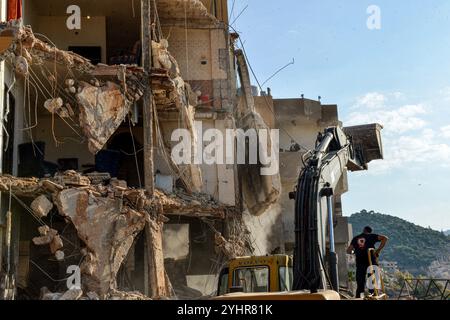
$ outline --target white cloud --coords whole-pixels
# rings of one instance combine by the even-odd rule
[[[448,126],[445,126],[440,129],[441,133],[444,138],[450,138],[450,125],[446,125]]]
[[[396,108],[384,107],[376,109],[377,110],[359,108],[350,114],[345,124],[348,125],[356,125],[376,122],[384,126],[385,132],[405,133],[406,131],[419,130],[425,127],[427,123],[421,116],[426,114],[426,108],[422,105],[406,105]]]
[[[383,94],[376,92],[371,92],[362,96],[357,99],[354,108],[356,109],[360,109],[364,108],[371,109],[378,109],[384,107],[386,99],[386,98]]]
[[[408,135],[400,136],[396,139],[395,137],[389,137],[384,140],[384,160],[375,162],[371,166],[375,173],[379,173],[385,171],[396,168],[411,168],[412,166],[429,165],[445,167],[450,167],[450,145],[437,141],[435,132],[430,129],[425,129],[417,135]]]
[[[370,164],[370,172],[376,174],[388,172],[392,169],[418,167],[431,164],[446,167],[450,167],[450,145],[442,137],[450,138],[450,125],[439,129],[433,130],[429,125],[425,118],[428,114],[430,109],[423,104],[397,104],[404,99],[404,95],[396,91],[396,93],[385,95],[378,93],[370,93],[362,97],[357,99],[352,111],[347,118],[344,125],[357,125],[377,122],[384,126],[382,133],[384,156],[384,160],[374,162]]]

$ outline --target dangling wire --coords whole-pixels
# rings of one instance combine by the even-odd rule
[[[134,137],[132,129],[132,126],[130,116],[128,116],[129,129],[132,141],[133,148],[135,160],[136,169],[138,177],[139,185],[139,186],[142,190],[142,183],[141,176],[140,172],[138,159],[137,155],[137,151]]]

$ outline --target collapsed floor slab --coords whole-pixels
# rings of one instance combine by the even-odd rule
[[[71,170],[63,174],[59,174],[52,178],[39,179],[33,178],[18,178],[10,176],[0,176],[0,191],[24,198],[29,198],[56,208],[57,214],[73,225],[84,247],[80,250],[83,257],[80,267],[83,292],[94,292],[102,298],[107,297],[110,292],[118,289],[116,281],[117,275],[137,235],[144,231],[151,244],[148,254],[156,272],[156,276],[167,280],[163,282],[157,282],[153,285],[162,285],[158,292],[163,296],[170,296],[170,283],[165,275],[161,240],[163,223],[167,221],[166,215],[182,215],[200,218],[207,217],[221,219],[234,212],[234,208],[223,206],[213,201],[207,195],[187,195],[180,191],[170,195],[157,191],[153,198],[148,198],[143,190],[131,189],[123,187],[124,183],[113,179],[108,183],[91,184],[98,181],[100,175],[82,176]],[[57,231],[45,225],[39,228],[40,236],[33,239],[34,243],[41,246],[48,245],[58,261],[65,258],[59,254],[64,242]],[[217,236],[226,241],[219,233]],[[33,213],[39,215],[38,209]]]

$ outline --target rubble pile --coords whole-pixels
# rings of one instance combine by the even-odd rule
[[[77,288],[73,288],[63,293],[58,292],[54,293],[48,290],[49,289],[45,287],[41,289],[40,300],[78,300],[89,300],[96,301],[101,300],[100,296],[95,292],[90,292],[84,293],[83,290]],[[151,300],[150,298],[144,295],[139,292],[124,292],[116,290],[111,290],[104,298],[104,300]]]
[[[47,215],[54,206],[58,209],[58,214],[74,225],[77,231],[78,236],[85,246],[81,251],[84,258],[80,266],[84,286],[87,291],[93,291],[103,297],[112,289],[116,288],[116,276],[133,243],[136,236],[144,229],[147,219],[155,219],[154,212],[149,212],[145,207],[145,196],[142,191],[123,188],[124,182],[113,179],[108,185],[100,184],[92,184],[88,176],[82,176],[73,171],[69,171],[62,175],[57,175],[51,179],[22,179],[4,176],[0,178],[1,184],[0,189],[6,192],[10,189],[12,193],[33,197],[40,193],[32,203],[31,208],[36,215],[42,217]],[[63,241],[56,230],[44,225],[38,229],[40,236],[33,238],[34,245],[48,245],[58,261],[64,259],[64,254],[60,251],[63,247]],[[93,180],[98,179],[98,175],[94,175]]]
[[[127,188],[126,182],[112,178],[107,174],[94,173],[84,176],[74,171],[68,171],[62,174],[57,174],[52,178],[37,179],[33,178],[18,178],[10,176],[0,176],[0,191],[9,192],[20,197],[32,198],[31,208],[34,215],[41,218],[45,217],[56,208],[58,214],[75,227],[78,236],[84,245],[81,251],[83,258],[80,267],[84,292],[93,292],[103,299],[113,290],[117,290],[116,277],[137,235],[144,230],[146,225],[157,226],[167,221],[164,214],[187,215],[199,217],[207,217],[224,218],[232,209],[219,204],[206,195],[188,195],[179,190],[172,194],[166,194],[157,190],[153,198],[148,198],[143,190]],[[63,246],[64,242],[58,232],[46,225],[38,228],[39,236],[33,238],[34,245],[47,246],[58,261],[64,260]],[[53,294],[46,298],[59,299],[65,297]],[[71,292],[70,297],[80,298],[75,293]]]
[[[164,209],[164,212],[177,212],[181,215],[185,215],[193,217],[212,217],[222,219],[226,217],[228,213],[232,213],[235,208],[225,206],[217,202],[212,196],[198,193],[188,194],[179,189],[176,189],[173,194],[163,193],[157,190],[155,194],[155,200],[160,201]],[[180,211],[181,207],[183,211]]]
[[[230,260],[238,257],[247,256],[248,248],[244,239],[245,238],[236,235],[232,235],[228,240],[223,237],[220,233],[216,232],[215,235],[215,245],[217,253],[222,253],[226,258]]]

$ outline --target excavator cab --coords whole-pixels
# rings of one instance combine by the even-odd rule
[[[230,293],[258,293],[279,292],[292,291],[293,274],[292,257],[285,255],[272,255],[270,256],[241,257],[229,261],[225,267],[220,271],[217,293],[220,296]]]

